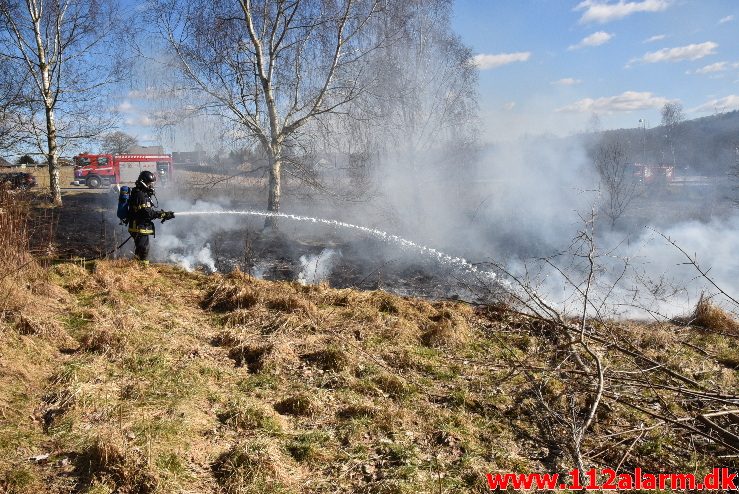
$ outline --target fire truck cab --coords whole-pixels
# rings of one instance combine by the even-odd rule
[[[84,153],[74,157],[75,168],[73,185],[80,186],[85,185],[90,188],[97,188],[123,184],[134,184],[141,171],[148,170],[157,175],[162,186],[166,185],[173,180],[173,168],[171,155],[127,154],[120,155]]]

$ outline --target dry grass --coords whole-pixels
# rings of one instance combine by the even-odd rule
[[[33,304],[36,300],[35,292],[43,292],[43,271],[31,256],[29,250],[31,231],[30,219],[32,195],[26,192],[10,190],[5,185],[0,185],[0,258],[2,262],[0,270],[0,320],[10,318],[15,320],[19,332],[23,334],[47,334],[52,329],[44,323],[35,311],[28,313],[29,309],[34,309]]]
[[[262,403],[238,399],[230,401],[226,406],[223,411],[218,414],[220,420],[225,424],[238,430],[251,431],[260,431],[264,433],[281,433],[286,427],[281,417],[274,411]]]
[[[99,481],[104,483],[108,481],[112,482],[118,492],[131,492],[139,494],[148,494],[156,491],[159,479],[148,468],[146,461],[138,450],[129,448],[124,438],[112,432],[104,435],[99,435],[77,460],[79,470],[87,482]]]
[[[335,345],[327,344],[325,348],[312,352],[301,355],[300,359],[323,370],[328,371],[340,372],[350,366],[351,360],[347,352]]]
[[[734,316],[712,302],[707,298],[702,295],[698,302],[692,315],[689,320],[692,325],[698,326],[710,330],[730,333],[739,336],[739,323]]]
[[[218,311],[237,311],[251,308],[259,304],[273,311],[293,313],[301,313],[305,315],[315,314],[316,309],[312,302],[301,294],[302,286],[296,283],[285,283],[277,287],[271,286],[268,282],[256,279],[239,271],[235,271],[225,277],[214,285],[205,302],[207,308]]]
[[[609,328],[609,330],[617,331],[621,334],[628,340],[649,354],[655,356],[660,355],[665,349],[673,347],[679,343],[679,336],[675,330],[674,326],[664,323],[640,324],[627,322],[615,327]]]
[[[213,465],[214,473],[225,494],[280,493],[296,492],[290,488],[295,485],[295,481],[297,477],[295,467],[291,468],[291,462],[280,450],[275,444],[265,439],[259,439],[237,444],[219,457]]]
[[[352,404],[347,406],[346,406],[337,411],[337,417],[344,420],[348,420],[358,418],[375,418],[380,412],[375,406],[364,404]]]
[[[11,315],[11,321],[15,323],[16,330],[22,335],[48,336],[59,335],[61,332],[58,324],[54,321],[47,318],[42,318],[25,313],[17,313]]]
[[[22,266],[32,259],[29,253],[30,229],[29,221],[30,217],[30,195],[22,191],[9,190],[6,186],[0,184],[0,256],[3,260],[3,268],[0,272],[0,276],[4,278],[15,272]]]
[[[297,357],[289,344],[285,343],[242,343],[230,348],[228,355],[234,361],[237,366],[246,366],[250,372],[261,372],[265,371],[278,372],[284,368],[292,366],[297,363]]]
[[[288,397],[278,402],[274,405],[274,409],[279,413],[283,415],[288,415],[309,417],[315,414],[318,410],[318,403],[316,399],[313,395],[306,393],[300,393]]]
[[[394,398],[402,398],[408,396],[412,391],[412,387],[402,378],[394,374],[388,373],[383,373],[372,378],[372,381],[384,392]]]
[[[48,189],[50,181],[50,175],[49,177],[48,167],[44,166],[32,167],[24,169],[23,171],[32,174],[37,180],[37,188],[41,189],[45,188]],[[64,166],[60,168],[60,184],[67,184],[74,180],[74,167],[70,166]]]
[[[104,327],[99,327],[88,332],[80,339],[80,349],[86,351],[104,354],[119,354],[123,352],[125,348],[125,339],[119,330],[111,329]]]
[[[38,486],[50,486],[58,492],[194,492],[213,493],[300,492],[484,492],[485,471],[543,471],[547,447],[535,439],[542,434],[529,380],[520,369],[529,365],[534,376],[554,363],[537,353],[551,349],[551,329],[501,309],[477,311],[461,303],[424,301],[382,293],[259,281],[240,273],[211,277],[158,265],[143,271],[124,261],[56,265],[39,277],[17,310],[0,321],[0,467],[0,485],[40,493]],[[737,373],[731,360],[735,342],[724,336],[674,325],[614,324],[607,332],[709,386],[720,386],[724,393],[739,392]],[[700,461],[699,469],[716,461],[716,450],[700,449],[700,460],[681,449],[685,437],[664,426],[657,430],[660,446],[649,443],[647,435],[632,451],[628,466],[657,464],[676,469]],[[593,425],[593,438],[651,423],[651,418],[610,401]],[[644,391],[655,410],[665,402],[676,417],[697,411],[694,403],[664,396],[661,401]],[[632,361],[600,346],[611,376],[631,368]],[[563,388],[562,374],[551,374],[541,393],[556,399]],[[594,459],[600,467],[619,461],[628,442]],[[47,465],[29,464],[26,457],[47,451],[52,455]],[[718,357],[710,359],[683,341]],[[65,470],[60,467],[64,459],[73,464]]]

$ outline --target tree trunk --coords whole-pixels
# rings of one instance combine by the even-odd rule
[[[48,169],[50,180],[50,189],[51,199],[54,204],[58,206],[62,205],[61,191],[60,186],[60,172],[58,163],[57,134],[53,109],[47,107],[46,112],[47,136],[48,151],[47,156]]]
[[[281,146],[277,144],[272,146],[269,153],[270,157],[269,189],[268,194],[268,211],[276,213],[279,212],[279,208],[281,195],[281,167],[282,163],[281,152]],[[265,220],[265,228],[277,228],[277,218],[268,216]]]
[[[46,50],[42,38],[42,14],[41,9],[43,5],[28,1],[27,6],[35,35],[36,47],[36,55],[38,59],[38,69],[41,77],[40,86],[45,107],[47,134],[47,159],[50,182],[50,193],[52,202],[58,206],[62,205],[59,177],[57,139],[57,133],[54,114],[55,96],[52,86],[52,80]],[[56,20],[61,23],[61,17]],[[59,42],[58,35],[55,41]]]

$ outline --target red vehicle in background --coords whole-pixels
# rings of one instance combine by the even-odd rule
[[[633,163],[633,175],[638,182],[647,185],[657,185],[668,184],[674,181],[674,165],[670,164],[649,164]]]
[[[74,157],[74,181],[70,184],[80,186],[85,185],[91,188],[97,188],[114,185],[127,184],[134,184],[140,173],[144,170],[148,170],[156,174],[161,185],[166,185],[173,180],[174,169],[171,155],[139,154],[124,154],[118,155],[84,153]]]

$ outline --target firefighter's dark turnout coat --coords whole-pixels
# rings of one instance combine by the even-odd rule
[[[149,236],[155,234],[155,229],[153,220],[162,217],[163,211],[154,208],[152,201],[153,192],[144,188],[137,182],[136,186],[132,189],[129,201],[129,218],[128,231],[131,233],[135,243],[135,256],[140,260],[147,261],[149,252]]]

